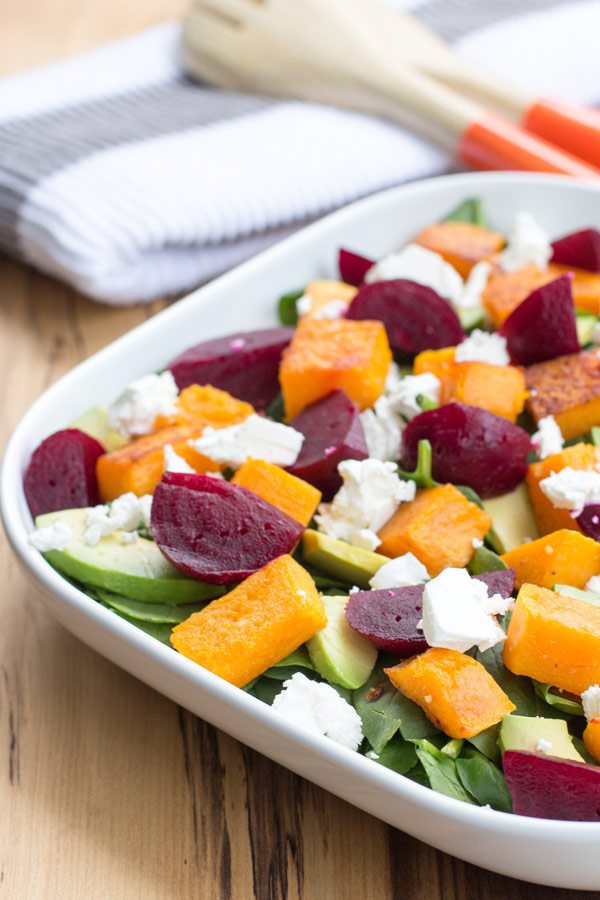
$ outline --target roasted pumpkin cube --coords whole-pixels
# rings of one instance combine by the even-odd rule
[[[472,737],[494,724],[500,722],[503,716],[516,708],[482,664],[473,658],[455,650],[439,648],[432,648],[393,667],[384,670],[395,687],[411,700],[420,706],[431,721],[449,737],[459,739]]]
[[[478,506],[470,501],[451,483],[436,487],[420,490],[413,501],[401,504],[397,511],[379,531],[378,535],[382,542],[377,549],[378,553],[394,558],[410,551],[419,559],[433,578],[447,567],[465,567],[473,555],[473,540],[481,541],[492,525],[491,517]]]
[[[549,476],[553,472],[557,473],[567,466],[575,470],[589,471],[594,470],[600,462],[600,449],[590,444],[579,443],[572,446],[564,448],[561,452],[548,457],[541,461],[533,463],[528,467],[526,479],[532,501],[539,530],[542,535],[563,529],[580,531],[576,518],[571,517],[570,510],[555,507],[550,499],[543,492],[540,487],[540,482]]]
[[[288,421],[300,413],[304,408],[337,388],[342,388],[360,410],[372,407],[382,392],[392,356],[384,326],[381,322],[368,320],[357,321],[345,319],[332,320],[307,318],[300,323],[289,346],[284,350],[280,367],[280,382],[284,400],[286,417]]]
[[[498,252],[505,245],[505,237],[499,233],[472,223],[453,221],[448,221],[429,225],[414,238],[413,242],[439,254],[458,271],[463,278],[467,277],[476,263],[489,257]]]
[[[289,556],[285,555],[274,560],[244,580],[230,592],[194,614],[173,629],[171,643],[178,652],[231,683],[241,687],[287,656],[327,624],[324,605],[312,579],[305,569]]]
[[[600,361],[596,351],[582,351],[582,352],[559,357],[530,366],[526,370],[526,384],[529,396],[526,402],[526,408],[536,422],[549,415],[553,415],[566,441],[586,433],[592,426],[600,424]]]
[[[489,314],[496,329],[500,327],[517,306],[522,302],[536,289],[558,277],[557,274],[548,270],[543,272],[533,263],[521,269],[510,272],[504,272],[499,269],[493,270],[487,285],[482,293],[482,303]]]
[[[347,308],[357,292],[357,288],[342,281],[330,280],[317,280],[308,284],[305,290],[304,297],[310,298],[310,311],[299,315],[300,319],[313,315],[325,307],[334,300],[341,301]]]
[[[214,428],[225,427],[243,422],[247,418],[254,413],[254,408],[247,402],[237,399],[227,392],[216,388],[210,385],[194,385],[189,386],[181,391],[175,404],[176,412],[171,415],[157,417],[153,431],[169,426],[180,425],[197,425],[204,426],[209,425]]]
[[[586,601],[564,596],[536,584],[524,583],[520,589],[507,631],[507,637],[503,651],[503,661],[507,668],[515,674],[524,675],[573,693],[579,694],[591,685],[600,683],[600,608]]]
[[[550,589],[555,583],[571,585],[582,590],[592,576],[600,574],[600,544],[578,531],[561,529],[538,539],[521,545],[506,553],[501,557],[508,567],[516,569],[516,587],[527,583]]]
[[[517,416],[522,412],[527,394],[523,370],[514,366],[500,366],[478,361],[468,361],[460,363],[455,363],[451,370],[442,376],[441,403],[457,401],[482,408],[505,418],[512,422],[516,422]]]
[[[596,315],[600,314],[600,274],[564,264],[550,263],[548,269],[555,277],[568,272],[573,274],[572,286],[573,300],[576,308],[592,313]]]
[[[413,371],[415,375],[417,375],[429,372],[435,375],[442,382],[444,375],[451,374],[455,363],[455,355],[456,347],[452,346],[436,350],[424,350],[415,357]]]
[[[309,524],[323,495],[317,488],[277,466],[261,460],[248,459],[237,471],[232,479],[232,483],[238,484],[252,491],[305,526]]]

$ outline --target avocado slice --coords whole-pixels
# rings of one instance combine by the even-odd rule
[[[313,636],[306,645],[312,663],[319,674],[328,681],[352,689],[362,686],[368,679],[376,663],[378,652],[374,645],[351,628],[346,619],[345,611],[349,596],[322,596],[327,618],[327,625]]]
[[[304,533],[302,540],[302,552],[304,560],[310,565],[342,581],[365,589],[369,589],[369,581],[380,567],[390,561],[388,557],[356,547],[344,541],[339,540],[311,529],[307,529]]]
[[[482,325],[485,319],[485,310],[483,306],[465,307],[456,306],[454,309],[459,319],[461,325],[464,331],[468,332]]]
[[[186,576],[168,562],[154,541],[141,538],[129,545],[120,542],[120,530],[102,539],[94,546],[89,546],[84,540],[86,509],[71,509],[39,515],[35,521],[38,528],[48,527],[62,518],[73,530],[73,538],[64,550],[52,550],[43,554],[52,566],[80,582],[102,588],[135,600],[158,603],[177,604],[205,600],[218,596],[224,592],[223,587],[194,580]]]
[[[108,414],[107,409],[97,406],[89,410],[73,422],[69,427],[78,429],[86,433],[100,442],[108,452],[119,448],[128,443],[128,440],[116,430],[109,428],[108,421]]]
[[[578,589],[569,585],[560,584],[556,584],[552,586],[554,591],[568,597],[587,601],[597,606],[600,606],[600,594],[590,591]]]
[[[575,748],[567,728],[567,722],[563,719],[551,719],[539,717],[530,717],[510,714],[503,716],[498,740],[501,751],[512,750],[536,752],[544,752],[548,755],[583,762],[585,761]],[[551,744],[551,748],[544,750],[538,747],[539,741],[545,741]]]
[[[577,335],[580,346],[583,347],[591,342],[594,329],[598,321],[598,317],[592,314],[578,312],[575,318]]]
[[[483,501],[483,507],[492,519],[495,536],[501,545],[500,552],[505,553],[524,543],[526,539],[535,540],[540,537],[539,531],[533,508],[526,483],[522,482],[515,490],[499,497]]]

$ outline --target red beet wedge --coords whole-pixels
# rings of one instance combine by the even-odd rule
[[[105,452],[103,446],[96,440],[78,429],[67,429],[56,432],[42,442],[34,452],[24,476],[24,491],[32,516],[60,510],[93,506],[100,502],[96,478],[96,460]]]
[[[347,250],[341,248],[339,252],[339,267],[340,277],[343,282],[357,287],[362,284],[366,273],[374,264],[372,260]]]
[[[171,563],[190,576],[212,583],[221,584],[242,580],[274,559],[291,551],[302,535],[304,527],[290,517],[246,488],[210,476],[167,472],[155,489],[151,517],[151,532],[162,552]]]
[[[206,341],[189,349],[168,364],[166,368],[172,372],[179,391],[193,384],[210,385],[228,392],[237,398],[249,402],[257,409],[262,409],[270,403],[279,392],[278,370],[282,351],[290,342],[293,332],[292,328],[276,328],[265,330],[238,333]]]
[[[409,423],[403,433],[401,459],[401,469],[412,470],[416,467],[419,440],[428,439],[432,446],[432,477],[442,483],[449,482],[469,486],[485,499],[501,495],[515,489],[524,478],[527,468],[526,458],[530,448],[530,436],[522,429],[502,417],[477,407],[454,402],[419,414]]]
[[[286,469],[292,474],[306,481],[321,490],[324,500],[330,500],[343,484],[337,468],[340,461],[348,459],[366,459],[369,454],[359,413],[346,393],[338,388],[323,398],[307,407],[288,424],[296,430],[301,432],[305,437],[300,453],[295,463]]]
[[[600,504],[586,504],[581,513],[574,519],[584,535],[600,542]]]
[[[552,246],[553,250],[552,262],[559,263],[594,272],[600,272],[600,233],[597,229],[589,228],[568,235],[553,242]]]
[[[504,774],[512,796],[514,812],[519,815],[543,818],[576,821],[600,821],[600,767],[575,761],[548,756],[542,753],[508,750],[503,755]]]
[[[352,628],[380,649],[404,657],[423,652],[429,648],[422,631],[416,627],[422,616],[422,601],[424,585],[416,585],[399,588],[356,592],[351,594],[346,609],[346,618]]]
[[[510,597],[513,591],[515,583],[516,573],[514,568],[481,573],[477,575],[471,575],[473,579],[479,580],[485,583],[488,590],[488,595],[500,594],[504,598]]]
[[[457,315],[449,304],[430,288],[407,279],[385,280],[362,286],[350,304],[346,317],[357,320],[378,320],[384,323],[391,348],[414,354],[426,349],[438,349],[459,344],[465,337]]]
[[[579,352],[580,347],[577,335],[575,315],[571,286],[571,274],[565,274],[535,290],[509,315],[498,332],[507,338],[507,347],[513,363],[526,366],[545,361],[560,356]]]

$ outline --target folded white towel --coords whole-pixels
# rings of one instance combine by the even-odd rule
[[[367,116],[306,103],[278,101],[201,87],[185,79],[179,61],[180,25],[169,23],[84,55],[0,81],[0,248],[64,280],[90,296],[111,303],[139,302],[188,289],[255,253],[307,221],[360,196],[403,181],[447,171],[452,162],[445,153],[396,126]],[[459,53],[537,91],[591,104],[599,99],[600,55],[597,51],[600,0],[576,3],[551,0],[499,0],[493,4],[472,0],[395,0],[453,42]]]

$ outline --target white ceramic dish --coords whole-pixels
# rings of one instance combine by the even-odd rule
[[[97,651],[181,705],[288,768],[385,821],[450,854],[502,874],[555,887],[600,891],[600,824],[562,822],[520,817],[468,805],[431,791],[326,738],[308,733],[284,720],[258,700],[233,687],[158,642],[73,588],[26,541],[33,524],[22,491],[22,473],[33,449],[45,437],[96,404],[110,403],[131,379],[161,368],[168,360],[192,344],[215,335],[276,324],[276,297],[317,277],[335,277],[337,249],[342,246],[376,257],[399,247],[422,227],[442,216],[468,196],[481,196],[496,228],[506,231],[515,212],[527,209],[556,236],[580,228],[600,224],[600,189],[558,177],[512,173],[449,176],[412,184],[381,193],[328,216],[201,289],[105,348],[62,378],[40,397],[20,422],[7,447],[0,476],[0,510],[12,547],[41,590],[48,608],[64,626]]]

